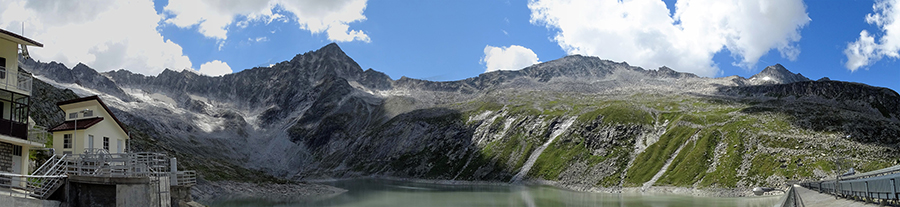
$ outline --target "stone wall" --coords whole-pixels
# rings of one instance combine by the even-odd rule
[[[15,146],[9,143],[4,142],[0,142],[0,171],[5,172],[12,172],[12,162],[13,150]],[[11,181],[5,180],[0,180],[0,185],[9,185]]]
[[[171,186],[170,191],[171,193],[170,197],[172,205],[173,206],[187,206],[183,204],[185,204],[192,201],[191,192],[191,186]]]
[[[1,142],[0,143],[0,171],[8,172],[12,172],[12,162],[13,150],[15,146],[9,143]]]

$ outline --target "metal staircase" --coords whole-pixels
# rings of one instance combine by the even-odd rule
[[[60,156],[54,155],[41,166],[37,169],[27,181],[27,188],[31,196],[42,199],[46,199],[64,183],[62,179],[66,177],[66,171],[65,167],[67,166],[66,159],[67,155],[62,155]]]

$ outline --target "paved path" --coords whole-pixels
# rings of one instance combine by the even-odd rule
[[[880,206],[875,204],[858,201],[850,200],[841,198],[837,199],[833,195],[821,193],[802,187],[798,185],[794,185],[794,188],[797,192],[805,206],[811,207],[815,206],[816,207],[865,207],[873,206],[872,207]]]

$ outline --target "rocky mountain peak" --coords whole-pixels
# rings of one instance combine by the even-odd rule
[[[753,76],[749,79],[750,83],[755,85],[772,84],[782,84],[798,82],[807,81],[811,81],[808,78],[798,73],[795,74],[788,70],[783,66],[779,64],[769,66],[759,73]]]
[[[91,69],[91,68],[83,63],[79,62],[76,66],[71,69],[74,70],[84,70]]]
[[[347,60],[355,62],[335,43],[331,43],[316,50],[296,55],[290,62],[307,61],[315,61],[319,60],[326,59]]]
[[[317,51],[317,52],[322,53],[331,54],[333,55],[346,56],[346,55],[342,49],[340,48],[338,44],[332,42],[324,46],[318,50]]]

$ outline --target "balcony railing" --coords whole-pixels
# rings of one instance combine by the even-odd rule
[[[28,131],[27,140],[34,142],[46,144],[50,139],[53,135],[49,132],[48,132],[46,128],[41,126],[35,126],[27,130]]]
[[[0,118],[0,134],[23,139],[27,139],[28,131],[27,124],[23,123],[16,122],[9,120]]]
[[[16,87],[20,90],[26,91],[30,96],[32,89],[32,84],[33,78],[30,74],[22,73],[18,73],[17,83]]]
[[[33,78],[31,74],[25,73],[14,73],[18,74],[15,80],[10,80],[13,78],[8,75],[10,74],[4,66],[0,66],[0,89],[10,90],[11,89],[16,89],[24,92],[28,95],[30,95],[32,91],[32,86]]]

